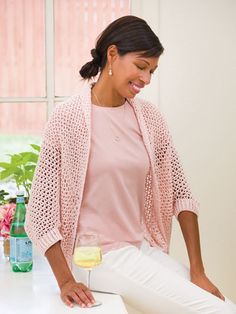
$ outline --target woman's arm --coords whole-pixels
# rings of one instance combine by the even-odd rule
[[[52,269],[57,281],[59,287],[61,292],[61,298],[67,305],[71,307],[73,306],[73,302],[78,303],[82,307],[91,306],[89,305],[95,302],[95,301],[89,289],[82,283],[77,283],[74,278],[69,268],[61,248],[60,242],[58,242],[53,245],[46,251],[45,255]]]
[[[188,211],[182,211],[178,216],[178,218],[181,228],[186,245],[190,263],[190,273],[191,281],[203,289],[213,294],[223,300],[224,300],[224,296],[220,292],[212,283],[207,277],[205,273],[202,259],[201,254],[200,242],[199,229],[198,224],[197,215],[192,212]]]

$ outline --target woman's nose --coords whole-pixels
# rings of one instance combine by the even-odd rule
[[[146,85],[150,84],[151,79],[151,75],[150,72],[143,72],[141,79],[145,84]]]

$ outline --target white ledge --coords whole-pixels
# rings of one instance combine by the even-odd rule
[[[58,286],[48,263],[45,258],[34,251],[33,270],[28,273],[14,273],[11,269],[10,263],[3,257],[3,244],[1,239],[0,244],[0,277],[1,313],[14,314],[66,314],[71,313],[84,314],[128,314],[122,299],[119,295],[93,292],[94,297],[103,303],[101,306],[92,308],[80,308],[77,304],[72,308],[70,308],[61,301]]]

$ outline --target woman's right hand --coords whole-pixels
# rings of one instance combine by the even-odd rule
[[[74,280],[70,280],[62,285],[60,288],[61,290],[61,298],[63,302],[67,305],[71,307],[73,307],[73,303],[77,303],[80,307],[91,307],[92,304],[96,302],[90,290],[83,283],[79,283]]]
[[[60,241],[58,241],[47,250],[45,254],[49,262],[55,276],[57,280],[61,293],[61,298],[66,305],[73,307],[74,302],[75,303],[82,307],[88,307],[95,302],[91,292],[83,283],[76,282],[70,269],[67,263],[64,255],[61,248]]]

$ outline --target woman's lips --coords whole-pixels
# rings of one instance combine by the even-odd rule
[[[131,86],[132,92],[136,94],[139,93],[142,87],[139,86],[132,82],[129,82],[130,86]]]

